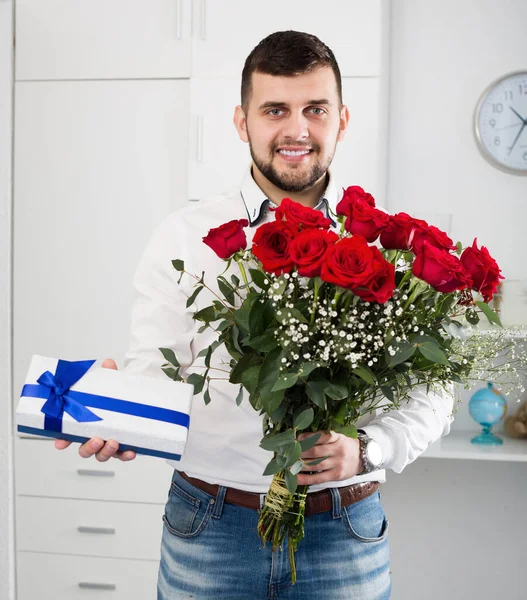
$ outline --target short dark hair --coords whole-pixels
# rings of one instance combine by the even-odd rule
[[[308,33],[289,30],[276,32],[263,39],[251,52],[247,58],[242,72],[241,89],[241,104],[245,111],[251,94],[252,74],[256,72],[278,76],[293,76],[307,73],[320,67],[329,66],[335,74],[339,101],[342,106],[342,85],[340,69],[333,53],[320,39]]]

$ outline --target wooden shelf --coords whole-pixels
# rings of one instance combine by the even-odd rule
[[[527,462],[527,439],[516,439],[510,438],[498,432],[497,435],[503,439],[503,445],[497,446],[485,446],[474,444],[469,441],[479,432],[473,431],[451,431],[448,435],[442,438],[428,448],[421,456],[431,458],[504,461],[521,462]]]

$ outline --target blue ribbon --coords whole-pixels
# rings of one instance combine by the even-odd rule
[[[46,370],[37,380],[38,384],[24,384],[21,396],[42,398],[47,400],[41,410],[45,414],[44,429],[53,431],[62,432],[63,413],[67,413],[79,422],[91,422],[103,419],[85,407],[87,406],[171,423],[189,427],[189,415],[176,411],[108,397],[70,390],[69,388],[80,379],[91,367],[97,361],[93,360],[71,362],[59,359],[55,375]]]

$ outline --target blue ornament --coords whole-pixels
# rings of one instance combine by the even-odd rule
[[[505,396],[493,387],[492,383],[488,382],[487,388],[480,389],[473,394],[469,402],[469,413],[474,420],[483,427],[482,433],[472,438],[471,442],[475,444],[486,444],[499,445],[503,444],[503,440],[498,436],[490,432],[492,427],[503,419],[507,411],[507,404]]]

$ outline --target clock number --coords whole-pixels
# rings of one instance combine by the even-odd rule
[[[506,102],[510,100],[511,102],[513,99],[513,91],[511,90],[504,90],[505,98],[505,100]]]
[[[492,128],[494,128],[496,123],[495,119],[490,119],[489,124],[490,124]]]
[[[503,110],[503,104],[501,103],[496,103],[492,104],[493,109],[493,113],[501,113]]]
[[[500,137],[498,136],[497,135],[494,139],[494,143],[497,147],[498,146],[500,145]]]
[[[526,150],[523,154],[523,160],[527,162],[527,152]]]
[[[527,82],[523,82],[519,84],[519,91],[520,95],[525,94],[527,94]]]

